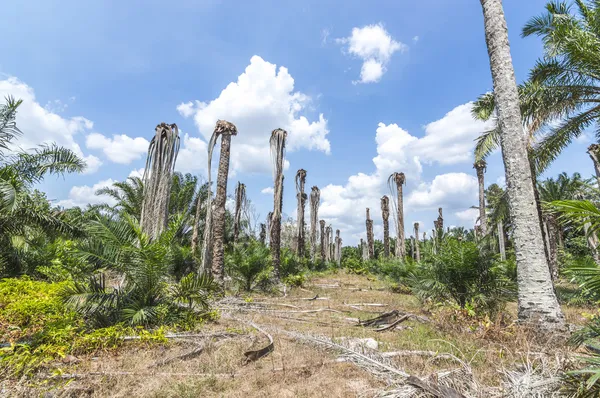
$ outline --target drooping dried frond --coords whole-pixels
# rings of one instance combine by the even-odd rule
[[[172,177],[180,145],[178,127],[174,124],[169,125],[162,123],[155,128],[155,134],[150,143],[143,177],[144,185],[144,198],[141,211],[140,222],[143,231],[152,239],[156,239],[166,227],[168,222],[168,212]]]
[[[241,222],[242,213],[247,206],[246,187],[244,183],[238,182],[235,192],[235,204],[234,223],[233,227],[234,231],[234,244],[237,243],[239,235]]]
[[[283,193],[283,181],[284,179],[283,172],[285,156],[285,145],[287,133],[284,129],[274,129],[271,135],[270,144],[271,159],[273,164],[274,194],[274,208],[271,222],[270,235],[270,244],[274,276],[277,281],[279,280],[280,254],[281,222]]]
[[[317,186],[313,186],[311,190],[310,201],[310,216],[311,220],[310,229],[311,258],[311,261],[315,261],[317,241],[317,233],[318,213],[320,201],[320,191]]]
[[[400,172],[393,172],[388,179],[388,188],[389,188],[392,200],[393,209],[395,216],[394,220],[397,234],[396,241],[396,256],[402,258],[405,256],[404,237],[405,236],[404,229],[403,200],[403,186],[406,182],[404,173]]]

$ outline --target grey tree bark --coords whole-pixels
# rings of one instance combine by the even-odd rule
[[[310,230],[310,239],[311,261],[315,262],[317,243],[317,234],[318,214],[320,199],[320,189],[316,186],[311,187],[310,204],[310,217],[311,221]]]
[[[548,252],[549,266],[551,276],[553,280],[558,280],[558,258],[557,235],[557,224],[555,219],[552,214],[544,214],[544,225],[546,229],[546,235]]]
[[[486,164],[485,160],[481,160],[474,163],[474,167],[476,171],[478,181],[479,191],[479,217],[482,235],[487,235],[487,220],[485,202],[485,193],[484,176],[486,169]]]
[[[306,178],[306,170],[302,169],[299,169],[296,174],[296,191],[298,204],[297,213],[298,214],[297,218],[297,254],[300,258],[304,256],[305,240],[305,223],[304,219],[305,211],[305,207],[307,196],[304,191]]]
[[[374,256],[374,245],[373,226],[373,222],[370,217],[370,209],[366,207],[366,230],[367,236],[368,254],[368,258],[373,260]]]
[[[502,219],[498,221],[497,231],[498,237],[498,242],[501,261],[505,261],[506,259],[505,242],[505,237],[503,224]]]
[[[541,328],[564,327],[564,317],[555,295],[545,254],[539,215],[537,210],[531,170],[522,126],[519,99],[510,50],[506,23],[501,0],[480,0],[483,10],[485,34],[494,89],[502,151],[505,168],[510,214],[513,225],[513,241],[517,262],[518,278],[518,313],[521,320],[532,323]]]
[[[266,224],[264,223],[260,223],[260,228],[259,239],[262,245],[266,244]]]
[[[246,189],[245,184],[238,182],[235,192],[236,201],[235,206],[234,218],[233,233],[234,245],[237,243],[239,236],[241,222],[241,218],[242,210],[245,205],[246,201]]]
[[[381,199],[381,205],[383,224],[383,231],[384,235],[383,239],[384,251],[384,257],[389,259],[390,253],[389,230],[389,214],[390,216],[389,207],[389,199],[385,194]]]
[[[271,133],[270,143],[271,155],[274,167],[273,171],[274,185],[274,207],[270,229],[270,245],[273,269],[273,276],[276,283],[280,282],[280,264],[281,228],[281,224],[283,197],[283,184],[284,180],[283,169],[285,154],[285,147],[287,132],[282,129],[276,129]]]
[[[420,263],[420,250],[419,231],[419,223],[415,221],[414,225],[415,241],[415,260]]]
[[[588,148],[587,152],[592,160],[594,165],[595,172],[597,180],[598,186],[600,189],[600,145],[596,144],[591,144]]]
[[[395,249],[395,255],[399,258],[404,258],[406,254],[405,251],[405,234],[404,225],[403,202],[403,186],[405,183],[405,174],[401,172],[394,172],[389,178],[387,183],[391,186],[392,181],[396,186],[396,199],[395,203],[397,235]]]
[[[324,219],[319,221],[320,225],[320,249],[321,261],[325,261],[327,260],[326,255],[326,244],[325,227],[325,223]]]

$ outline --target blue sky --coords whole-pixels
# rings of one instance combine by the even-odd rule
[[[21,142],[24,149],[49,140],[70,147],[87,158],[90,169],[85,174],[47,180],[41,187],[55,203],[68,206],[106,200],[92,195],[96,188],[124,178],[143,167],[148,143],[158,122],[177,123],[182,133],[182,148],[177,169],[206,176],[206,138],[219,117],[236,123],[240,134],[232,140],[232,173],[229,194],[237,180],[244,181],[261,220],[272,207],[272,196],[261,192],[272,185],[267,147],[271,129],[282,127],[289,130],[284,211],[292,217],[295,213],[293,176],[299,167],[307,170],[307,186],[318,185],[322,190],[321,217],[340,230],[345,244],[354,244],[364,233],[364,209],[371,206],[378,236],[380,232],[379,197],[388,192],[384,181],[391,171],[405,171],[406,229],[419,220],[423,230],[431,230],[438,206],[443,207],[447,225],[473,226],[474,212],[467,209],[478,202],[471,154],[474,136],[486,126],[469,118],[470,101],[492,88],[479,1],[471,0],[371,1],[315,1],[293,2],[271,1],[172,1],[91,2],[47,0],[11,3],[3,7],[3,34],[10,39],[0,42],[0,95],[12,94],[26,100],[17,121],[25,134]],[[522,81],[543,49],[536,38],[520,39],[520,29],[529,18],[542,12],[545,1],[506,0],[504,4],[517,80]],[[549,176],[564,171],[592,175],[592,165],[585,152],[589,139],[574,143],[549,170]],[[497,153],[490,158],[486,180],[489,185],[503,176],[501,157]]]

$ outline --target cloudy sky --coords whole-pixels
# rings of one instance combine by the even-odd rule
[[[406,173],[405,214],[407,229],[417,220],[427,230],[431,229],[439,207],[443,207],[446,224],[472,227],[476,214],[469,206],[477,204],[477,185],[472,166],[474,139],[488,126],[470,117],[471,101],[492,88],[479,1],[420,0],[416,1],[306,0],[301,2],[192,0],[122,2],[118,1],[86,2],[67,0],[14,1],[2,7],[4,40],[0,42],[0,96],[12,95],[24,100],[17,121],[25,136],[19,141],[23,150],[51,140],[74,150],[88,161],[88,170],[83,174],[48,180],[40,186],[54,203],[67,207],[107,201],[93,194],[97,189],[140,172],[154,128],[159,122],[177,123],[183,139],[176,169],[206,177],[207,141],[218,118],[236,123],[239,134],[233,138],[229,194],[238,180],[247,183],[248,195],[262,219],[272,207],[272,180],[268,144],[271,130],[280,127],[288,131],[284,213],[295,216],[294,173],[299,168],[307,169],[307,186],[319,185],[322,199],[320,215],[340,231],[345,244],[353,244],[364,235],[365,207],[373,208],[376,235],[381,235],[380,197],[389,192],[385,181],[394,170]],[[527,19],[542,12],[545,1],[504,0],[517,79],[522,81],[543,49],[536,38],[521,39],[518,33]],[[571,146],[547,173],[552,176],[562,170],[592,175],[591,163],[584,151],[590,139],[585,137]],[[502,182],[504,173],[499,153],[492,155],[486,176],[487,183]]]

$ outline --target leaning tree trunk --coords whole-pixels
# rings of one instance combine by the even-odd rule
[[[588,147],[588,151],[587,152],[592,160],[593,162],[598,186],[600,189],[600,145],[596,144],[593,144]]]
[[[311,190],[310,201],[310,216],[311,220],[310,229],[310,239],[311,261],[315,262],[317,242],[317,234],[318,212],[320,200],[320,191],[317,186],[313,186]]]
[[[307,197],[304,191],[305,184],[306,178],[306,171],[303,169],[299,169],[296,174],[295,181],[296,179],[296,191],[298,204],[297,213],[298,213],[297,220],[297,254],[301,259],[304,255],[305,243],[305,224],[304,220],[305,210],[305,205]]]
[[[283,173],[283,169],[285,153],[285,143],[287,135],[286,131],[282,129],[277,129],[272,132],[270,143],[271,155],[274,166],[273,174],[274,178],[274,207],[271,224],[270,237],[270,245],[273,269],[273,275],[276,282],[280,282],[280,254],[281,225],[283,194],[283,184],[284,178]]]
[[[233,232],[234,246],[237,242],[239,237],[242,210],[246,203],[246,190],[245,184],[238,182],[235,192],[236,201],[235,206]]]
[[[155,130],[155,134],[150,143],[143,177],[144,187],[140,224],[143,232],[149,236],[152,240],[157,239],[167,226],[170,194],[173,173],[179,149],[180,142],[178,127],[174,124],[160,123]]]
[[[546,230],[549,263],[549,267],[552,279],[556,281],[558,278],[558,258],[557,235],[557,224],[555,219],[552,214],[546,214],[544,217],[544,223]]]
[[[383,224],[384,242],[383,240],[384,250],[384,257],[389,258],[390,253],[389,230],[389,199],[385,194],[381,199],[381,205]]]
[[[321,261],[326,261],[326,243],[325,226],[325,222],[324,220],[320,220],[320,251]]]
[[[415,260],[420,263],[420,250],[419,231],[419,223],[415,221],[414,225],[415,241]]]
[[[397,258],[404,258],[406,254],[405,251],[405,236],[404,225],[403,202],[403,186],[405,183],[405,175],[401,172],[394,172],[388,179],[388,185],[392,192],[392,183],[395,183],[396,187],[396,199],[394,202],[393,200],[396,213],[396,224],[397,234],[395,252]]]
[[[476,171],[478,181],[479,191],[479,217],[482,235],[487,235],[487,220],[485,204],[485,193],[484,178],[484,174],[486,170],[486,164],[485,160],[480,160],[474,163],[474,167]]]
[[[537,210],[531,170],[522,127],[522,120],[519,105],[519,98],[510,51],[506,24],[501,0],[480,0],[483,11],[486,41],[490,62],[499,127],[501,132],[500,137],[506,177],[510,215],[513,226],[513,240],[517,261],[518,279],[518,313],[521,320],[532,322],[541,328],[562,327],[564,323],[564,317],[555,295],[545,254],[539,215]]]
[[[373,260],[374,256],[374,245],[373,224],[373,220],[371,220],[370,215],[370,209],[366,207],[366,232],[367,236],[368,254],[368,258]]]
[[[498,238],[498,243],[501,261],[505,261],[506,260],[505,239],[504,229],[502,220],[500,220],[499,219],[497,228]]]

